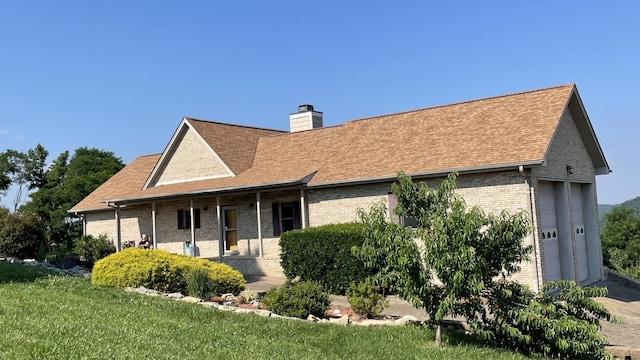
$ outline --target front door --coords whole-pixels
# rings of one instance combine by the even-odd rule
[[[237,234],[237,220],[236,209],[225,209],[223,223],[224,221],[224,236],[225,250],[234,252],[238,251],[237,240],[238,239]]]

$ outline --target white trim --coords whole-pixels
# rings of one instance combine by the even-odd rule
[[[221,228],[223,228],[223,235],[222,239],[223,245],[223,249],[225,254],[235,254],[240,251],[238,250],[234,251],[230,249],[226,250],[227,246],[226,233],[227,232],[225,211],[230,210],[234,210],[236,214],[236,225],[235,229],[231,229],[236,231],[236,245],[239,249],[239,239],[237,235],[239,234],[238,222],[238,211],[239,207],[236,205],[231,206],[222,206],[222,219]]]
[[[222,164],[225,171],[229,174],[228,177],[234,177],[235,175],[227,165],[219,156],[211,146],[204,139],[192,125],[188,120],[188,118],[184,117],[172,137],[150,174],[142,188],[147,189],[160,176],[159,171],[165,166],[170,154],[174,153],[177,148],[179,143],[186,135],[187,131],[191,130],[198,138],[211,152],[216,159]],[[178,181],[182,183],[187,181]],[[162,183],[166,185],[170,183]],[[194,181],[190,179],[189,181]]]

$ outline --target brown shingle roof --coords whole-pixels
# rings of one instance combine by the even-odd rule
[[[192,126],[213,149],[227,166],[236,174],[238,174],[250,168],[253,163],[256,147],[259,138],[267,136],[285,133],[284,131],[266,129],[212,122],[205,121],[191,118],[186,118]]]
[[[215,191],[227,188],[260,186],[270,184],[297,181],[315,173],[308,186],[394,176],[399,169],[409,173],[434,173],[455,170],[498,167],[509,164],[527,164],[542,163],[560,119],[574,90],[573,84],[545,89],[351,121],[343,125],[293,133],[288,133],[188,119],[237,176],[159,186],[141,190],[159,155],[138,158],[71,210],[77,211],[100,208],[99,200],[143,198],[202,191]]]

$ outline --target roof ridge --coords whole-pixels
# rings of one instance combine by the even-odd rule
[[[229,126],[234,127],[238,127],[250,129],[261,130],[271,131],[285,133],[289,133],[287,132],[288,131],[269,128],[253,126],[238,124],[227,123],[218,121],[210,120],[199,119],[185,116],[184,118],[190,121],[195,121],[208,123]]]
[[[397,112],[354,119],[346,121],[344,124],[355,122],[380,118],[390,116],[400,115],[415,112],[440,108],[459,105],[482,101],[495,99],[512,96],[520,95],[548,90],[570,86],[575,86],[575,84],[565,84],[561,85],[553,86],[543,88],[525,91],[517,92],[482,98],[478,98],[470,100],[463,101],[440,105],[416,109]]]

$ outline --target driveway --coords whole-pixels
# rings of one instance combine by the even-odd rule
[[[591,286],[605,286],[608,290],[608,296],[595,299],[601,303],[613,314],[622,317],[623,322],[620,324],[613,324],[606,322],[601,322],[602,329],[602,333],[606,335],[609,343],[613,348],[640,349],[640,289],[615,280],[611,275],[609,280],[598,282]]]

